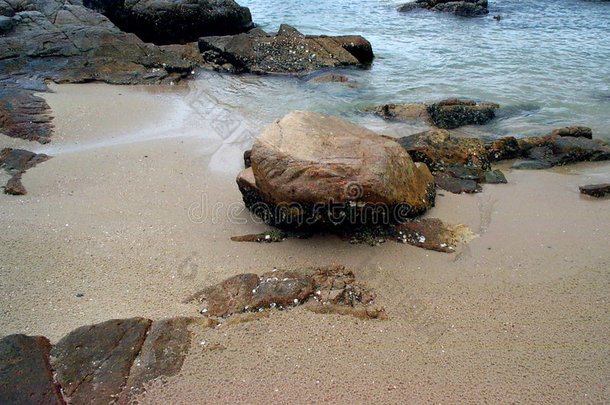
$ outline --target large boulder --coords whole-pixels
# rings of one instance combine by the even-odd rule
[[[84,5],[101,13],[107,17],[123,31],[135,33],[140,39],[157,44],[168,44],[192,42],[203,36],[220,35],[231,35],[247,31],[253,27],[251,14],[249,8],[241,6],[232,0],[136,0],[83,0]]]
[[[214,36],[199,38],[199,48],[209,68],[225,71],[282,74],[308,73],[325,68],[335,68],[345,66],[363,66],[371,63],[374,57],[371,45],[367,40],[359,36],[339,36],[335,37],[321,36],[308,36],[304,35],[291,26],[282,25],[277,34],[269,34],[259,29],[254,29],[247,33],[231,36]]]
[[[449,0],[416,0],[415,2],[407,3],[398,8],[398,12],[406,12],[418,9],[424,9],[452,13],[459,16],[468,17],[478,16],[488,14],[488,0],[463,0],[459,1]]]
[[[297,111],[289,114],[267,127],[255,141],[251,153],[251,168],[245,170],[238,176],[238,184],[248,207],[272,225],[286,227],[337,226],[353,226],[400,221],[421,214],[434,204],[435,195],[433,178],[426,165],[416,165],[396,141],[379,135],[342,119],[318,113]]]

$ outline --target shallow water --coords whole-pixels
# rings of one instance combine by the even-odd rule
[[[245,143],[272,121],[295,109],[320,111],[344,117],[383,133],[399,136],[420,131],[426,127],[406,124],[390,124],[370,115],[357,112],[361,108],[384,103],[433,101],[456,96],[499,103],[502,107],[496,120],[489,125],[462,129],[461,133],[500,136],[539,135],[563,126],[584,125],[592,128],[596,138],[610,140],[610,2],[584,0],[490,1],[490,15],[471,19],[422,10],[406,14],[395,11],[400,2],[367,0],[312,2],[289,0],[242,0],[240,4],[250,7],[254,21],[267,31],[276,31],[281,23],[291,24],[305,34],[361,34],[372,43],[376,58],[370,70],[349,69],[345,73],[362,84],[353,89],[338,83],[311,84],[296,78],[246,75],[238,76],[201,72],[198,79],[190,84],[192,90],[186,102],[202,115],[224,116],[225,121],[239,122],[242,128],[238,132],[223,123],[218,127],[222,137]],[[494,14],[503,16],[500,22],[493,19]]]

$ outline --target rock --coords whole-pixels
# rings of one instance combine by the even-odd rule
[[[485,144],[485,147],[488,152],[489,158],[492,161],[497,161],[516,158],[521,156],[522,150],[520,146],[518,141],[513,137],[503,137],[489,143]]]
[[[343,83],[351,87],[355,87],[359,86],[359,83],[355,81],[344,75],[333,73],[325,73],[327,74],[318,75],[308,79],[307,80],[308,83]]]
[[[579,126],[574,126],[572,127],[568,127],[554,130],[549,133],[548,136],[553,137],[557,136],[566,137],[582,137],[592,139],[592,132],[591,128]]]
[[[470,17],[488,14],[488,4],[487,0],[464,0],[460,1],[442,0],[418,0],[416,1],[402,5],[398,10],[400,12],[406,12],[418,9],[425,9],[452,13],[459,16]]]
[[[454,99],[443,100],[437,103],[429,105],[427,107],[431,122],[438,128],[451,129],[460,127],[466,125],[481,125],[486,123],[495,117],[495,111],[500,107],[496,104],[490,103],[477,103],[471,100]]]
[[[174,376],[180,372],[191,344],[192,334],[189,327],[195,323],[205,327],[215,327],[218,323],[206,318],[177,317],[153,322],[139,353],[132,366],[125,387],[118,403],[129,403],[130,397],[141,392],[146,383],[161,376]]]
[[[486,123],[495,117],[495,110],[499,108],[498,104],[488,103],[477,103],[471,100],[465,100],[454,98],[450,98],[437,103],[427,104],[417,103],[387,104],[376,107],[373,111],[378,115],[386,119],[408,121],[428,121],[430,124],[439,128],[452,129],[467,125],[471,125],[476,124],[480,125]]]
[[[406,121],[426,121],[430,119],[426,105],[419,103],[404,103],[402,104],[388,104],[377,106],[373,111],[378,115],[386,119]]]
[[[244,153],[244,165],[246,169],[251,167],[251,150],[246,150]]]
[[[610,195],[610,183],[605,183],[603,184],[587,185],[579,187],[580,193],[588,195],[599,198],[604,197]]]
[[[112,320],[98,324],[79,328],[71,332],[60,340],[52,349],[52,365],[56,372],[56,380],[61,385],[64,395],[70,398],[70,403],[108,403],[114,401],[124,386],[133,363],[143,344],[151,324],[151,320],[140,318]]]
[[[21,181],[21,177],[24,172],[18,172],[11,177],[8,181],[4,189],[4,194],[17,195],[25,195],[27,192]]]
[[[533,160],[528,161],[518,162],[510,166],[514,169],[525,170],[536,170],[547,169],[552,167],[551,163],[547,161]]]
[[[207,288],[188,298],[185,302],[195,302],[203,305],[202,315],[214,317],[225,317],[246,312],[255,312],[270,307],[285,307],[299,305],[307,302],[309,306],[335,306],[327,312],[351,314],[360,317],[375,318],[382,319],[385,315],[383,308],[373,308],[375,295],[372,291],[356,282],[354,274],[341,266],[317,269],[313,274],[289,271],[275,270],[259,276],[252,274],[241,274],[228,279],[219,284]]]
[[[491,184],[506,184],[507,180],[505,176],[502,171],[501,171],[497,169],[495,170],[485,172],[485,182]]]
[[[421,247],[426,249],[449,253],[454,252],[456,247],[461,243],[468,243],[477,236],[465,225],[460,224],[456,225],[446,224],[435,218],[423,218],[409,221],[396,227],[396,235],[397,241]]]
[[[251,155],[252,167],[240,173],[237,181],[247,207],[272,225],[286,228],[329,227],[348,227],[387,222],[394,222],[423,213],[434,204],[435,195],[433,178],[425,165],[415,165],[409,156],[395,141],[341,119],[313,112],[292,112],[271,125],[255,140]]]
[[[303,74],[326,68],[334,68],[346,66],[364,66],[370,64],[374,56],[369,42],[364,38],[357,36],[341,36],[337,37],[319,36],[305,36],[292,27],[282,24],[277,34],[269,34],[256,30],[242,34],[230,36],[217,36],[203,37],[199,39],[199,48],[208,67],[217,70],[225,70],[237,72],[250,72],[262,74],[270,73],[275,74]]]
[[[447,166],[461,166],[473,168],[478,168],[484,171],[489,170],[491,166],[488,158],[488,154],[482,142],[478,139],[466,138],[459,138],[451,137],[449,131],[438,129],[403,137],[398,140],[399,144],[407,151],[414,161],[425,163],[430,169],[432,173],[443,172]]]
[[[4,148],[0,153],[0,167],[10,171],[17,171],[22,172],[35,166],[39,163],[43,162],[49,159],[49,156],[44,154],[37,154],[33,152],[21,149]]]
[[[49,355],[51,346],[47,338],[40,336],[33,337],[20,334],[6,336],[0,340],[0,404],[43,404],[56,405],[65,404],[59,388],[54,381],[52,368],[49,362]]]
[[[246,242],[265,242],[269,243],[274,242],[280,242],[286,239],[286,233],[280,230],[274,230],[274,231],[259,233],[261,234],[251,234],[239,236],[235,236],[231,237],[231,241]]]
[[[480,187],[476,181],[472,180],[457,178],[444,173],[440,173],[435,176],[435,181],[437,186],[445,190],[456,194],[465,193],[473,193],[481,191]]]
[[[51,118],[47,115],[48,105],[33,93],[46,90],[45,79],[57,82],[69,82],[102,81],[114,84],[158,83],[170,83],[188,75],[197,66],[204,62],[198,54],[199,62],[194,62],[192,49],[196,49],[196,44],[185,45],[181,48],[163,48],[143,42],[133,34],[124,33],[104,16],[82,5],[79,0],[60,1],[56,0],[42,0],[29,2],[3,2],[3,14],[10,17],[12,28],[0,36],[0,130],[7,135],[47,143],[51,132]]]
[[[83,5],[103,14],[123,31],[135,33],[138,37],[147,42],[162,44],[182,43],[196,41],[199,37],[217,35],[232,35],[250,30],[253,26],[250,10],[246,7],[242,7],[232,0],[200,0],[196,1],[184,0],[147,0],[135,1],[101,0],[83,0]]]
[[[550,142],[549,147],[553,155],[550,160],[553,165],[563,165],[576,162],[587,161],[601,161],[610,159],[610,147],[600,142],[582,137],[577,138],[571,137],[561,137],[557,139],[554,139]]]
[[[11,18],[6,16],[0,15],[0,35],[6,34],[12,30],[14,26]]]

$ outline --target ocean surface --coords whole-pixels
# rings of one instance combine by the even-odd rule
[[[292,110],[312,110],[340,116],[388,135],[401,136],[425,129],[412,124],[390,123],[359,111],[364,108],[386,103],[429,102],[451,97],[462,97],[498,103],[501,107],[496,120],[486,126],[465,128],[458,131],[466,135],[517,136],[539,135],[563,126],[582,125],[591,127],[596,138],[610,140],[610,2],[577,0],[490,0],[488,16],[468,18],[422,10],[406,13],[396,12],[402,2],[373,0],[343,0],[314,2],[299,0],[239,0],[240,4],[250,8],[255,23],[268,32],[275,32],[282,23],[293,25],[303,33],[335,35],[359,34],[371,41],[376,58],[369,70],[347,69],[342,72],[362,84],[354,89],[339,83],[312,84],[293,77],[242,75],[238,76],[202,71],[191,85],[188,104],[204,118],[228,122],[216,128],[228,143],[247,143],[268,124]],[[499,22],[492,18],[497,14],[503,16]]]

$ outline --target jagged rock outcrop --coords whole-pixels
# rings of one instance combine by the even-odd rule
[[[277,34],[269,34],[259,29],[255,29],[243,34],[228,36],[214,36],[199,38],[199,47],[208,68],[222,71],[239,72],[249,72],[263,74],[303,74],[326,68],[334,68],[346,66],[364,66],[370,64],[374,57],[371,45],[367,40],[359,36],[339,36],[333,37],[304,35],[291,26],[282,25]]]
[[[452,13],[459,16],[468,17],[478,16],[488,14],[488,0],[463,0],[459,1],[451,0],[418,0],[416,1],[402,5],[398,10],[400,12],[406,12],[418,9],[424,9]]]
[[[250,157],[252,167],[242,171],[238,177],[237,182],[247,207],[272,225],[287,228],[333,227],[353,227],[396,222],[421,214],[434,204],[435,195],[433,179],[426,165],[416,165],[405,151],[394,140],[383,137],[367,129],[338,118],[318,113],[297,111],[289,114],[272,124],[255,140]]]
[[[8,181],[4,189],[4,193],[14,195],[26,195],[26,190],[21,181],[22,177],[25,171],[49,159],[49,156],[45,154],[37,154],[30,151],[19,149],[5,148],[0,153],[0,168],[3,168],[13,176]]]

